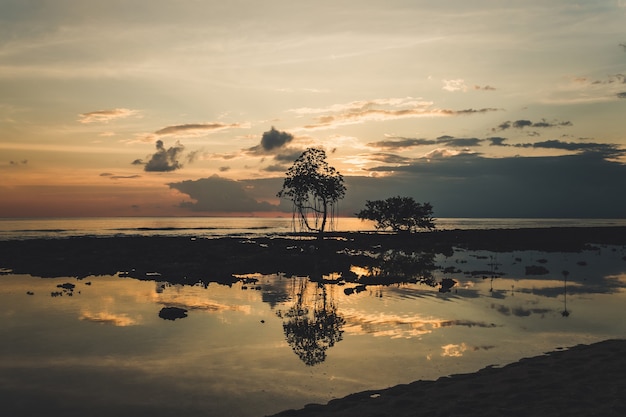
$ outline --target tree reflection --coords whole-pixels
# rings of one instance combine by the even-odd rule
[[[283,329],[287,342],[302,361],[308,366],[313,366],[322,362],[326,359],[326,350],[343,339],[343,327],[345,320],[338,314],[331,287],[329,295],[327,291],[327,286],[322,284],[315,286],[305,279],[298,279],[294,281],[295,304],[283,313],[279,310],[278,315],[283,318]],[[309,298],[309,287],[313,287],[314,294]]]
[[[570,271],[564,270],[563,269],[562,274],[564,278],[564,309],[561,313],[563,317],[568,317],[570,314],[568,310],[567,309],[567,279]]]
[[[368,275],[359,277],[359,282],[365,284],[381,284],[406,283],[422,283],[434,287],[438,285],[433,276],[433,272],[436,268],[434,261],[434,254],[422,252],[418,253],[393,250],[389,250],[379,254],[375,259],[374,264],[367,266]]]

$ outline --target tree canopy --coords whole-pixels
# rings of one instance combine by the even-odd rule
[[[371,220],[376,222],[375,228],[380,229],[385,229],[390,228],[396,232],[404,231],[409,232],[413,232],[420,228],[424,228],[430,230],[435,228],[433,216],[433,206],[429,203],[418,204],[412,197],[403,197],[397,196],[382,200],[366,201],[366,207],[357,214],[358,218],[362,220]]]
[[[327,163],[325,150],[318,148],[308,148],[300,155],[286,173],[282,190],[278,192],[277,197],[290,199],[293,204],[294,222],[297,218],[299,226],[303,230],[319,232],[321,237],[330,219],[331,225],[335,218],[337,202],[345,196],[346,189],[343,177],[336,169]]]

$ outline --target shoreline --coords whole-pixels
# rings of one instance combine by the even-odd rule
[[[579,345],[566,349],[559,349],[540,356],[528,358],[500,367],[489,366],[474,373],[446,376],[433,381],[416,381],[379,390],[368,390],[330,401],[326,405],[310,404],[299,410],[286,410],[268,417],[352,417],[383,416],[405,417],[434,416],[539,416],[547,417],[566,416],[621,416],[626,414],[626,398],[623,393],[626,386],[626,339],[604,341],[588,345]]]

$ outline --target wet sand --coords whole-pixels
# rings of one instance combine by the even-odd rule
[[[311,404],[300,410],[288,410],[273,416],[278,417],[371,417],[392,416],[396,417],[475,416],[487,417],[496,416],[540,416],[544,417],[563,416],[626,416],[626,340],[609,340],[590,345],[581,345],[518,361],[503,367],[488,367],[471,374],[462,374],[439,378],[435,381],[418,381],[385,389],[367,391],[330,401],[327,405]]]

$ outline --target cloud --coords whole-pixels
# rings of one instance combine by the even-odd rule
[[[491,141],[490,146],[509,146],[504,144],[504,142],[508,139],[501,137],[492,137],[487,139],[487,140]]]
[[[523,148],[546,149],[556,149],[577,152],[595,153],[603,156],[604,157],[616,157],[626,155],[626,150],[621,148],[617,144],[612,144],[589,142],[566,142],[558,140],[550,140],[532,143],[527,143],[507,144],[505,138],[490,138],[491,142],[491,146],[497,146]]]
[[[446,91],[453,92],[459,91],[466,92],[470,89],[467,85],[463,79],[454,79],[452,80],[443,80],[444,86],[441,88]],[[497,89],[489,85],[482,86],[478,85],[472,85],[471,89],[477,91],[494,91]]]
[[[93,123],[107,123],[112,120],[128,117],[138,113],[137,110],[133,110],[124,108],[118,108],[110,110],[102,110],[79,114],[79,122],[84,124]]]
[[[187,208],[193,211],[216,212],[240,212],[275,211],[278,207],[266,202],[258,201],[250,195],[250,191],[246,183],[227,179],[213,174],[212,177],[195,180],[188,180],[176,183],[172,183],[168,184],[170,187],[188,195],[195,201],[181,203],[181,207]],[[279,190],[278,185],[274,194]]]
[[[263,133],[260,145],[260,149],[267,152],[278,148],[282,148],[294,139],[293,135],[287,132],[282,132],[277,130],[272,126],[270,130]]]
[[[374,154],[362,155],[370,160],[390,164],[407,164],[413,162],[415,158],[409,158],[394,154],[384,153],[372,153]]]
[[[606,79],[593,81],[591,84],[626,84],[626,75],[620,73],[618,74],[609,75]]]
[[[462,79],[456,79],[452,80],[443,80],[444,85],[442,88],[447,91],[451,92],[460,91],[467,91],[467,86],[465,85],[465,81]]]
[[[187,124],[167,126],[154,132],[155,135],[160,136],[170,135],[177,136],[197,136],[205,134],[224,130],[234,128],[248,128],[250,124],[242,124],[238,123],[230,124],[226,124],[218,122],[211,123],[207,123]]]
[[[134,318],[129,317],[125,314],[116,314],[105,312],[97,312],[83,311],[81,313],[80,320],[92,322],[100,324],[104,324],[111,325],[119,327],[124,327],[128,326],[137,325],[138,323]]]
[[[167,172],[176,170],[182,168],[182,164],[178,160],[183,152],[184,150],[184,146],[178,142],[172,147],[165,149],[163,141],[157,139],[156,146],[157,151],[151,156],[148,162],[138,159],[132,162],[133,165],[144,165],[144,171],[149,172]]]
[[[409,164],[397,166],[382,166],[371,168],[370,172],[386,174],[375,177],[346,177],[347,195],[341,206],[348,213],[354,213],[362,208],[366,199],[382,199],[394,195],[412,196],[418,201],[428,201],[432,203],[436,217],[517,217],[622,218],[626,210],[626,165],[613,161],[607,161],[601,153],[583,152],[578,154],[549,157],[518,157],[488,158],[481,155],[464,153],[446,158],[418,159]]]
[[[476,85],[474,85],[473,88],[474,90],[485,91],[494,91],[498,90],[496,88],[489,85],[482,86]]]
[[[24,160],[18,161],[11,160],[10,162],[9,160],[9,164],[13,166],[26,165],[28,164],[28,160]]]
[[[119,175],[115,175],[112,173],[101,173],[100,176],[104,177],[108,177],[113,180],[122,179],[130,179],[141,178],[141,176],[139,175],[129,175],[125,176]]]
[[[541,119],[541,121],[537,122],[533,122],[529,120],[520,119],[522,120],[510,121],[506,121],[502,123],[495,128],[491,128],[493,132],[506,130],[510,128],[519,129],[523,129],[527,127],[536,128],[544,128],[565,127],[574,126],[570,121],[562,121],[564,122],[557,121],[549,122],[545,119]]]
[[[617,97],[620,99],[626,99],[626,92],[619,92],[621,93],[617,93]]]
[[[273,164],[267,166],[263,168],[263,171],[270,172],[285,172],[289,169],[289,165],[283,164]]]
[[[294,140],[294,136],[290,133],[278,130],[273,127],[270,130],[263,133],[260,144],[243,151],[247,154],[254,156],[260,156],[273,155],[273,160],[279,163],[269,165],[263,168],[263,171],[270,172],[282,172],[286,171],[288,167],[285,163],[291,163],[297,159],[302,153],[304,149],[296,148],[292,148],[288,146]]]
[[[396,140],[387,140],[368,143],[367,146],[385,149],[403,149],[420,146],[433,145],[444,145],[454,147],[472,147],[479,146],[485,139],[471,138],[457,138],[450,136],[442,136],[435,139],[423,139],[405,138],[401,137]]]
[[[338,104],[325,108],[302,108],[291,111],[301,115],[320,114],[314,118],[315,123],[305,125],[303,129],[328,129],[345,125],[356,124],[372,121],[380,121],[422,117],[443,117],[478,114],[500,110],[494,108],[468,109],[458,110],[434,108],[432,102],[421,101],[410,97],[405,98],[378,99],[366,101],[357,101],[344,104]]]

